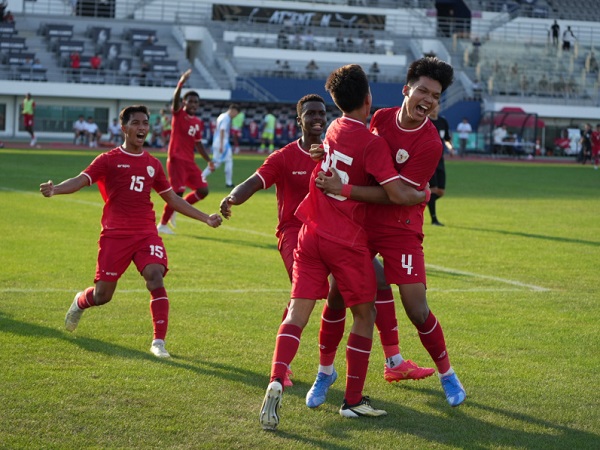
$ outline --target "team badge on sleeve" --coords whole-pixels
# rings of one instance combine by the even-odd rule
[[[405,162],[409,157],[409,155],[407,151],[403,149],[399,149],[396,154],[396,162],[399,164],[401,164]]]
[[[154,177],[155,171],[155,169],[151,166],[147,166],[147,171],[150,177]]]

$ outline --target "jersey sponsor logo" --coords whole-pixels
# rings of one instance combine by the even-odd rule
[[[295,175],[306,175],[307,173],[307,171],[293,171],[292,174]]]
[[[116,276],[118,275],[117,272],[110,272],[106,271],[106,273],[105,271],[106,275],[111,276]]]
[[[399,164],[401,164],[405,162],[409,157],[409,156],[408,152],[404,149],[398,149],[397,153],[396,154],[396,162]]]
[[[149,176],[152,177],[153,177],[155,173],[155,169],[151,166],[147,166],[147,171]]]
[[[120,168],[130,168],[130,165],[128,164],[118,164],[117,167]]]

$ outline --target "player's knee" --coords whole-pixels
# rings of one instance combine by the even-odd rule
[[[417,326],[423,324],[426,320],[429,315],[429,310],[426,304],[424,305],[418,305],[406,311],[407,315],[413,324]]]
[[[144,269],[142,274],[146,282],[147,290],[151,291],[158,288],[163,287],[163,281],[164,267],[158,264],[150,264]]]
[[[208,186],[204,186],[206,187],[201,187],[197,189],[196,190],[196,195],[201,199],[205,198],[209,193],[209,189]]]

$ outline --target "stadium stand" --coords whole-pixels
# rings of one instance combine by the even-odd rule
[[[456,81],[443,98],[444,107],[451,116],[468,115],[471,123],[477,125],[481,111],[500,108],[509,103],[554,117],[557,129],[597,114],[590,109],[598,107],[598,62],[595,57],[599,18],[584,0],[561,2],[554,0],[462,0],[467,12],[455,18],[447,16],[447,5],[460,2],[427,0],[320,0],[268,2],[251,8],[241,4],[235,8],[207,0],[155,0],[141,3],[125,0],[112,9],[94,10],[92,0],[72,11],[69,2],[54,0],[25,1],[23,14],[17,14],[16,26],[0,26],[1,77],[14,81],[22,76],[18,68],[39,57],[46,70],[47,83],[75,82],[72,87],[98,82],[114,96],[108,114],[113,116],[123,100],[134,98],[154,104],[167,100],[180,72],[189,67],[195,68],[189,84],[199,90],[211,117],[217,115],[229,99],[246,103],[248,122],[260,122],[262,105],[286,103],[285,110],[304,93],[317,91],[328,97],[323,91],[323,82],[330,70],[348,62],[361,63],[366,69],[376,62],[380,70],[373,85],[374,97],[396,104],[402,101],[389,93],[397,92],[409,61],[426,54],[437,55],[452,63],[456,71]],[[562,30],[571,25],[577,39],[570,53],[550,45],[549,28],[554,19],[558,19]],[[70,76],[68,56],[76,44],[81,54],[81,76],[74,80]],[[96,52],[103,57],[102,71],[88,74],[89,59]],[[73,89],[66,93],[67,102],[79,103],[78,94],[99,92]],[[310,60],[319,67],[309,75],[305,69]],[[14,91],[0,92],[0,98],[25,89],[19,85]],[[290,119],[284,112],[279,121],[284,125]],[[547,138],[551,140],[553,131],[546,125]],[[550,107],[561,103],[560,113]],[[476,37],[478,41],[476,55],[473,43]]]

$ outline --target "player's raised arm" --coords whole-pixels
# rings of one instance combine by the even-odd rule
[[[181,108],[182,104],[181,97],[181,92],[183,87],[185,83],[189,78],[192,72],[192,69],[187,69],[181,76],[175,89],[173,96],[172,103],[172,107],[173,111],[177,111]]]
[[[80,174],[79,176],[65,180],[58,184],[59,185],[54,185],[50,179],[48,182],[40,184],[40,191],[44,197],[52,197],[53,195],[68,194],[73,193],[90,184],[87,176]]]

